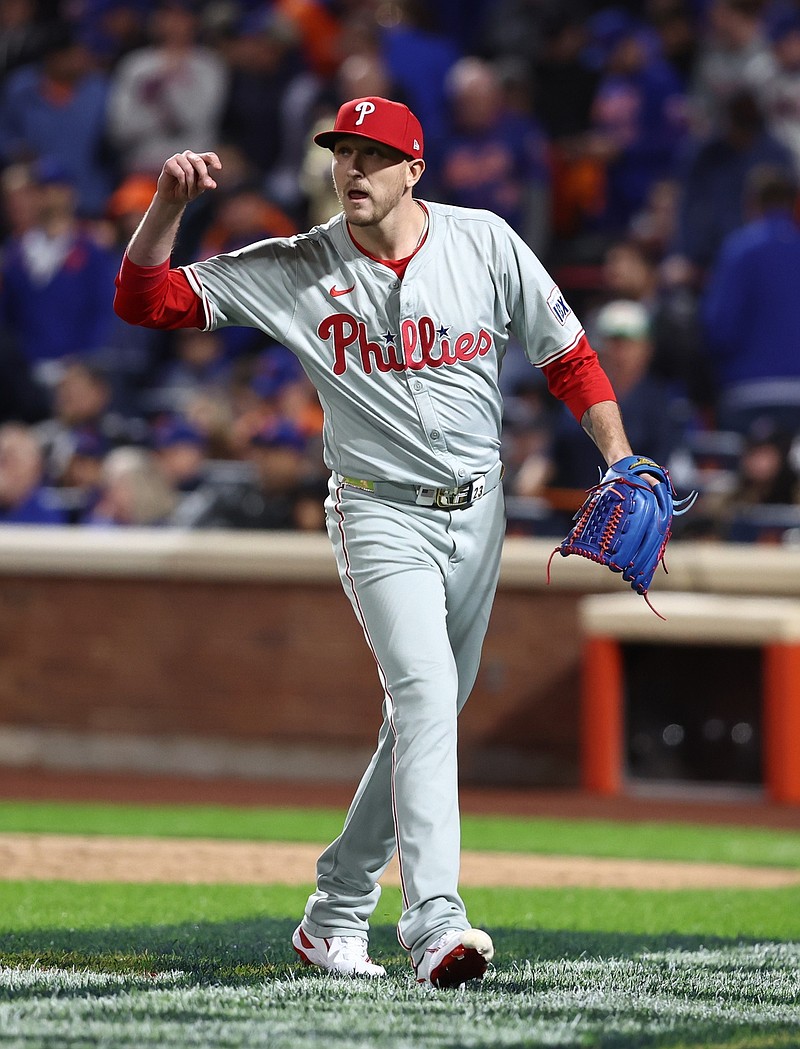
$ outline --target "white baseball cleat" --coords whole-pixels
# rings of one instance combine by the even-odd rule
[[[427,949],[416,969],[418,983],[438,988],[450,988],[459,986],[472,979],[481,979],[494,953],[493,941],[486,932],[478,929],[449,930],[436,939]]]
[[[337,974],[370,977],[382,977],[386,975],[384,967],[373,962],[368,956],[368,940],[359,936],[335,936],[324,938],[316,937],[305,930],[301,925],[295,931],[292,937],[292,944],[296,952],[306,964],[313,965]]]

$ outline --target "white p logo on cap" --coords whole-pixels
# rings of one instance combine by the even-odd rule
[[[361,125],[366,117],[375,111],[375,104],[369,101],[361,101],[354,107],[355,111],[359,113],[359,117],[355,122],[355,126]]]

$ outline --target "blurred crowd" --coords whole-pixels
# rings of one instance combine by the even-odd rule
[[[172,258],[176,265],[324,222],[338,210],[330,177],[330,156],[310,141],[346,98],[377,93],[407,102],[425,127],[427,168],[418,195],[501,214],[535,250],[584,324],[617,391],[633,448],[666,464],[681,495],[696,487],[701,497],[679,533],[695,538],[788,543],[800,540],[800,0],[647,0],[613,4],[566,0],[0,0],[0,523],[322,529],[326,473],[321,458],[321,408],[293,354],[251,330],[157,332],[129,327],[112,313],[114,279],[127,241],[148,206],[164,159],[183,148],[215,149],[224,161],[219,190],[190,204]],[[502,366],[509,529],[519,534],[560,535],[602,466],[597,452],[514,345]]]

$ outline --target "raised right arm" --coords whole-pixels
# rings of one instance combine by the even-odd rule
[[[221,170],[222,165],[217,155],[212,152],[197,153],[189,150],[169,158],[165,163],[159,176],[155,195],[139,226],[129,242],[126,253],[131,262],[144,267],[157,266],[169,260],[183,213],[188,203],[209,189],[215,189],[217,184],[211,173]]]
[[[169,262],[183,213],[189,202],[217,185],[212,173],[222,169],[220,160],[214,152],[197,153],[188,150],[170,157],[164,164],[153,200],[129,243],[117,277],[114,309],[121,318],[132,324],[161,329],[188,327],[204,328],[206,322],[202,303],[182,272],[170,269]]]

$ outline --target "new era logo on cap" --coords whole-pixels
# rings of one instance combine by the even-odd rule
[[[423,154],[424,140],[421,126],[417,118],[404,104],[376,96],[353,99],[340,107],[333,129],[314,135],[314,141],[321,146],[332,149],[339,138],[346,136],[356,136],[372,140],[391,147],[412,158],[421,158]]]

